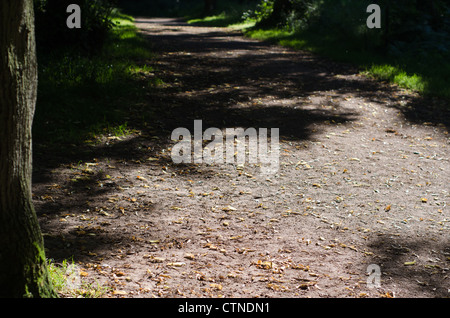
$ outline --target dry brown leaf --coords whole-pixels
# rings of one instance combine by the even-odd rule
[[[114,290],[113,293],[113,295],[127,295],[128,293],[128,292],[120,290]]]
[[[215,289],[218,290],[222,290],[223,286],[220,284],[215,283],[211,283],[210,286],[210,287]]]
[[[172,263],[167,263],[167,266],[180,267],[184,266],[185,265],[187,264],[183,262],[170,262]]]
[[[228,206],[221,209],[224,211],[233,211],[237,210],[237,209],[231,206]]]

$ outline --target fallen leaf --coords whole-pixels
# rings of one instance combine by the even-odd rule
[[[179,267],[181,267],[187,264],[183,262],[173,262],[171,263],[167,263],[168,266]]]
[[[228,206],[221,209],[224,211],[234,211],[237,209],[231,206]]]
[[[286,291],[289,289],[285,286],[272,283],[268,283],[267,286],[267,288],[271,289],[275,291]]]
[[[292,269],[296,269],[305,271],[309,271],[309,266],[305,266],[301,264],[297,264],[299,265],[292,265],[291,267]]]
[[[212,250],[216,250],[219,248],[211,243],[208,243],[203,246],[206,247]]]
[[[273,263],[269,261],[264,261],[258,260],[255,264],[258,268],[267,269],[271,269],[273,267]]]
[[[404,265],[407,266],[415,265],[416,263],[416,261],[411,261],[409,262],[405,262]]]
[[[222,290],[223,286],[220,284],[215,283],[211,283],[210,286],[211,287],[217,290]]]
[[[151,257],[150,260],[152,263],[161,263],[165,261],[165,258],[159,257]]]
[[[129,294],[125,291],[118,290],[114,290],[113,293],[113,295],[126,295]]]

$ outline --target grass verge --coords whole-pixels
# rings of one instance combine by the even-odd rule
[[[64,260],[62,263],[58,264],[48,259],[48,268],[50,279],[57,293],[64,298],[100,298],[105,296],[109,289],[98,284],[92,284],[83,280],[83,276],[87,274],[72,261]]]
[[[243,29],[250,28],[254,26],[256,22],[251,20],[242,21],[239,15],[231,14],[232,15],[225,13],[227,12],[223,12],[217,15],[208,16],[201,18],[188,19],[187,22],[190,24],[201,26],[225,27],[236,29]]]
[[[189,24],[201,26],[226,27],[237,29],[245,29],[255,26],[256,20],[248,18],[243,18],[245,14],[255,9],[255,3],[243,3],[240,1],[231,0],[226,2],[218,2],[217,7],[213,15],[205,16],[197,13],[202,11],[201,10],[191,11],[195,13],[186,13],[184,16]]]
[[[404,88],[412,90],[424,95],[431,95],[450,99],[450,65],[448,62],[449,57],[442,54],[436,54],[432,56],[415,56],[409,53],[394,57],[386,54],[368,50],[353,43],[339,43],[331,37],[310,32],[297,33],[285,30],[275,29],[262,30],[260,29],[250,29],[244,33],[251,38],[270,42],[300,50],[307,50],[332,59],[339,61],[351,63],[360,67],[363,73],[374,78],[396,84]]]
[[[48,54],[38,54],[39,71],[38,97],[33,128],[33,137],[36,142],[60,144],[65,143],[77,143],[94,138],[100,134],[112,135],[116,136],[129,133],[131,129],[129,121],[131,106],[143,101],[143,88],[152,88],[160,82],[154,76],[152,67],[147,64],[153,58],[148,41],[141,36],[134,25],[132,17],[115,12],[112,20],[115,25],[110,31],[101,52],[92,56],[88,56],[64,49]]]

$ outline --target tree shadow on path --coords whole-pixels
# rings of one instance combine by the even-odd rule
[[[350,95],[368,101],[391,96],[395,90],[357,75],[359,70],[347,65],[334,63],[305,52],[297,52],[280,47],[244,38],[237,31],[189,26],[178,19],[155,19],[137,18],[136,23],[142,33],[153,45],[153,49],[157,56],[152,65],[158,78],[162,80],[156,87],[142,87],[146,92],[146,102],[137,104],[130,101],[129,107],[134,110],[130,116],[129,127],[141,133],[96,145],[74,149],[56,156],[51,153],[36,157],[35,164],[38,168],[34,182],[38,214],[68,215],[72,227],[63,233],[57,228],[59,223],[52,219],[41,218],[44,231],[61,232],[60,236],[53,234],[45,239],[56,255],[63,258],[77,253],[79,259],[89,259],[90,255],[98,252],[111,250],[118,242],[131,248],[142,243],[131,240],[133,229],[126,229],[125,225],[115,225],[123,215],[118,209],[140,208],[139,214],[127,216],[126,224],[141,224],[143,213],[145,223],[158,211],[158,206],[150,202],[141,206],[136,203],[136,197],[122,195],[132,171],[164,169],[170,162],[166,160],[146,161],[172,145],[171,133],[175,128],[184,127],[193,132],[194,120],[203,120],[203,128],[216,127],[221,129],[237,127],[269,128],[280,128],[280,139],[298,142],[310,141],[328,127],[335,125],[350,125],[361,116],[365,115],[354,105],[347,105],[346,100]],[[105,169],[110,165],[121,163],[120,171],[126,178],[110,180]],[[93,227],[87,228],[88,221],[96,222],[97,218],[105,218],[105,224],[111,224],[111,230],[102,231]],[[56,202],[45,196],[51,184],[61,185],[58,194],[63,200]],[[67,179],[63,171],[58,177],[51,171],[62,166],[67,172],[78,173],[80,178]],[[102,201],[109,201],[112,210],[102,210]],[[89,172],[87,163],[91,163],[97,170]],[[142,172],[133,172],[134,182]],[[182,167],[188,174],[195,171]],[[181,183],[189,176],[179,178]]]

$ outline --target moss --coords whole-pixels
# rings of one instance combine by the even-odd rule
[[[38,242],[33,242],[34,245],[37,252],[36,253],[34,267],[34,276],[36,280],[35,284],[38,289],[38,297],[43,298],[55,298],[58,296],[54,289],[50,279],[47,267],[47,263],[44,249],[43,244],[39,244]]]
[[[58,297],[57,293],[55,292],[49,277],[44,249],[41,242],[33,242],[34,248],[32,252],[32,257],[28,259],[29,265],[24,266],[24,277],[27,279],[24,285],[24,289],[23,298],[54,298]]]

